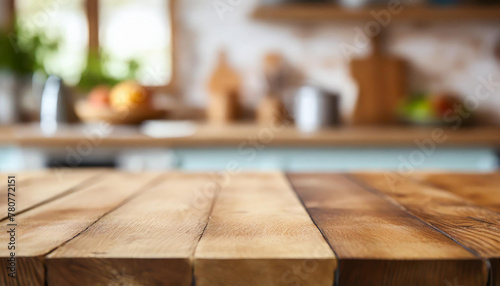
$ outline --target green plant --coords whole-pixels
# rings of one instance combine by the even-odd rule
[[[25,51],[26,50],[20,48],[18,44],[17,36],[15,32],[7,32],[1,29],[0,34],[0,70],[6,70],[14,73],[18,75],[25,75],[33,72],[35,65],[34,61],[30,54]]]
[[[135,60],[131,60],[127,62],[128,71],[125,77],[117,78],[111,76],[106,72],[105,65],[110,60],[110,56],[101,51],[100,53],[90,51],[88,54],[86,67],[81,76],[80,81],[77,86],[80,91],[84,92],[88,92],[95,87],[99,85],[105,85],[112,86],[124,80],[137,79],[137,73],[140,67],[139,63]]]
[[[42,72],[47,74],[45,63],[46,59],[57,53],[60,45],[60,38],[50,39],[41,31],[32,31],[28,29],[23,29],[20,25],[16,25],[14,31],[8,32],[0,29],[0,70],[6,70],[17,75],[28,75],[34,72]],[[110,58],[106,53],[88,52],[86,68],[82,73],[81,78],[76,87],[83,92],[87,92],[98,85],[107,85],[112,86],[123,80],[136,79],[140,65],[138,61],[130,59],[127,63],[128,70],[125,76],[119,78],[115,78],[107,74],[104,67]]]
[[[4,69],[12,72],[18,75],[25,75],[30,74],[36,71],[42,72],[46,72],[44,66],[44,62],[46,58],[57,52],[59,45],[59,39],[51,40],[42,33],[38,31],[36,32],[29,32],[16,25],[13,31],[8,32],[4,30],[0,32],[0,69]]]
[[[111,77],[105,73],[104,68],[104,61],[105,57],[100,57],[98,53],[94,52],[89,52],[87,58],[87,62],[86,67],[83,72],[81,76],[80,80],[77,86],[79,90],[85,92],[89,91],[96,86],[101,85],[106,85],[113,86],[121,80]]]

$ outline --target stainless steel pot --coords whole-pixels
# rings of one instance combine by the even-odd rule
[[[339,97],[337,94],[331,93],[312,85],[304,85],[298,89],[295,95],[294,114],[296,126],[301,132],[313,132],[325,127],[337,125],[340,123],[339,108]]]

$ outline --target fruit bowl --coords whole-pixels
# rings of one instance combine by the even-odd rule
[[[106,106],[96,106],[84,100],[83,100],[76,103],[75,108],[75,112],[82,122],[96,122],[103,121],[117,125],[128,125],[139,124],[144,121],[148,120],[164,118],[167,111],[154,109],[150,107],[146,107],[123,109],[118,111]]]
[[[145,120],[160,119],[165,117],[166,111],[152,108],[152,98],[150,93],[145,87],[134,81],[124,81],[111,88],[105,85],[100,85],[93,88],[88,95],[86,100],[80,101],[75,105],[75,111],[78,117],[84,122],[89,122],[104,121],[113,124],[138,124]]]
[[[403,102],[399,110],[400,121],[408,124],[422,126],[456,126],[457,124],[466,125],[473,123],[474,116],[473,112],[468,110],[459,96],[450,92],[446,93],[432,93],[420,92],[413,94]]]

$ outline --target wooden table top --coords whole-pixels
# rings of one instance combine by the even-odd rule
[[[500,285],[500,173],[476,174],[452,174],[418,173],[412,175],[392,173],[304,174],[229,172],[219,174],[170,172],[128,173],[103,169],[73,170],[53,170],[16,173],[15,203],[16,214],[12,220],[7,216],[7,174],[1,174],[0,206],[4,231],[0,232],[0,241],[6,245],[0,248],[1,285],[308,285],[424,285],[488,285]],[[16,252],[16,278],[8,277],[9,271],[11,252]],[[6,247],[12,236],[6,230],[15,227],[15,251]]]
[[[361,147],[416,147],[418,142],[432,140],[437,146],[484,147],[500,148],[500,127],[479,127],[458,129],[446,128],[390,126],[386,127],[343,127],[327,129],[309,134],[302,133],[292,126],[259,126],[252,124],[212,125],[204,123],[198,123],[191,135],[181,137],[159,138],[149,136],[141,132],[138,127],[124,126],[107,126],[76,125],[63,127],[53,135],[45,136],[37,125],[18,125],[7,127],[0,127],[0,145],[15,145],[33,147],[64,147],[88,142],[100,147],[223,147],[227,146],[236,147],[243,143],[272,146],[326,147],[335,146],[350,147],[354,146]]]

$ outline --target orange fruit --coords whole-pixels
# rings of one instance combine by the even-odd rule
[[[146,88],[136,82],[132,81],[125,81],[117,85],[111,90],[109,100],[112,108],[118,110],[129,109],[129,110],[145,108],[149,107],[150,103],[150,95]]]

